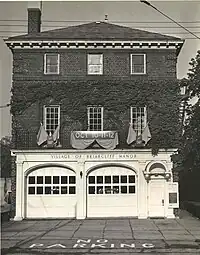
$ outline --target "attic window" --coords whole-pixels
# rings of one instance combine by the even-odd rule
[[[60,55],[58,54],[49,53],[44,55],[44,74],[59,74],[60,57]]]

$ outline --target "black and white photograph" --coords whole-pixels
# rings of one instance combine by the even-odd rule
[[[200,254],[200,1],[186,0],[76,1],[0,1],[0,108],[1,174],[0,178],[1,226],[1,255],[21,254],[67,254],[71,255],[110,254],[120,255],[141,254]]]

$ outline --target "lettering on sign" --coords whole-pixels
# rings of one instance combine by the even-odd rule
[[[72,132],[75,138],[78,139],[114,139],[115,137],[115,135],[116,131],[74,131]]]
[[[51,157],[51,159],[58,160],[63,159],[63,160],[67,159],[69,160],[86,159],[84,160],[93,159],[132,159],[136,158],[136,155],[134,154],[52,154]]]
[[[125,248],[127,249],[140,248],[150,249],[155,248],[155,245],[151,243],[145,243],[137,242],[139,243],[124,242],[114,242],[113,239],[111,243],[108,239],[99,239],[95,240],[87,239],[86,240],[82,239],[78,239],[75,244],[72,244],[72,248],[96,248],[103,249],[107,248],[108,249],[113,248],[118,249]],[[37,243],[29,245],[29,248],[33,248],[52,249],[62,249],[71,248],[71,245],[64,244],[62,243],[50,244]]]

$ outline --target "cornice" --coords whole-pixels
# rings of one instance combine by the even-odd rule
[[[180,50],[184,42],[182,41],[127,41],[104,41],[106,40],[100,41],[85,41],[81,40],[71,41],[60,41],[62,40],[57,41],[45,40],[41,41],[37,40],[33,41],[34,40],[28,41],[20,41],[6,40],[5,42],[10,49],[175,49]]]

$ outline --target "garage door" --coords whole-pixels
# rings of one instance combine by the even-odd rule
[[[76,177],[74,173],[70,170],[64,168],[54,167],[46,167],[34,171],[30,173],[27,179],[27,204],[26,217],[31,218],[44,218],[75,217],[76,195]]]
[[[116,167],[106,167],[97,169],[93,171],[88,175],[87,182],[87,217],[114,217],[137,216],[137,195],[136,178],[135,173],[131,170],[124,167]]]

